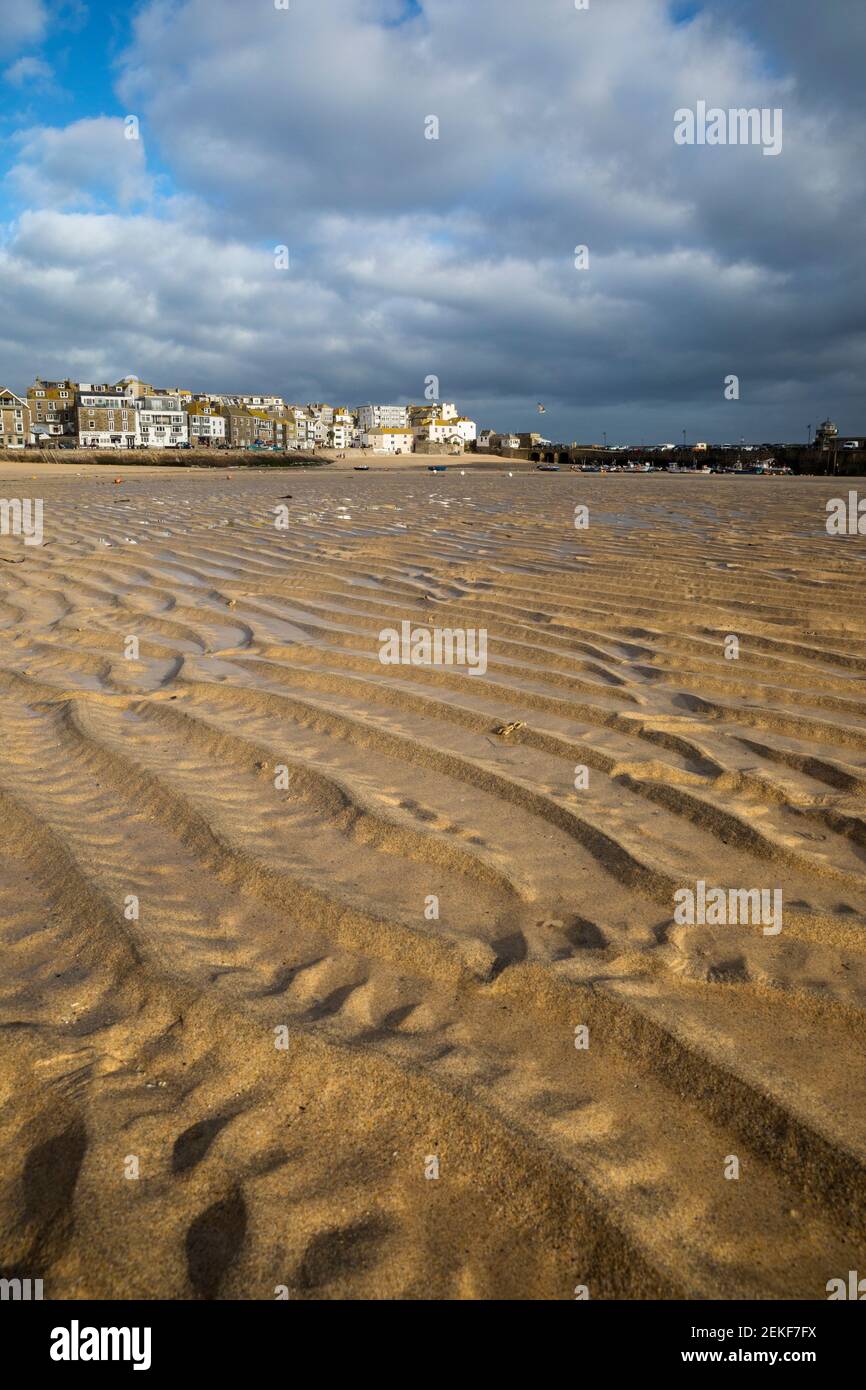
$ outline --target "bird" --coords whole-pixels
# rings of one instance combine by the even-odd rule
[[[545,405],[539,402],[538,405],[538,413],[542,414],[546,412],[546,408]]]

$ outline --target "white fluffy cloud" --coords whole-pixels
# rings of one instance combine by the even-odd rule
[[[95,119],[80,120],[61,128],[36,128],[19,133],[16,139],[18,148],[17,159],[7,177],[19,197],[33,207],[52,206],[89,206],[103,202],[117,202],[125,206],[148,200],[151,192],[142,138],[127,139],[125,122],[119,118],[100,117]]]

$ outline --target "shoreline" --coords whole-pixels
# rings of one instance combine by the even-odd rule
[[[271,463],[243,452],[212,462],[212,456],[196,456],[182,461],[173,455],[170,461],[159,462],[139,454],[132,461],[124,453],[104,451],[105,457],[93,458],[98,451],[81,451],[67,461],[18,454],[0,455],[0,479],[29,479],[66,476],[91,477],[113,472],[124,480],[136,476],[203,476],[289,474],[295,476],[320,473],[344,475],[361,471],[380,476],[427,472],[431,465],[444,466],[449,476],[480,473],[525,475],[542,472],[589,478],[700,478],[708,481],[730,478],[756,478],[756,474],[731,470],[707,473],[694,469],[641,471],[618,470],[616,466],[600,471],[574,469],[564,462],[552,470],[540,469],[538,461],[495,455],[373,455],[339,458],[330,452],[295,460],[290,456],[274,457]],[[841,486],[865,474],[845,473],[794,472],[761,475],[767,480],[811,479]]]

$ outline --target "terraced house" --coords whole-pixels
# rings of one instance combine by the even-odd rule
[[[276,449],[285,451],[289,446],[295,432],[289,428],[294,425],[294,421],[290,422],[287,416],[276,415],[272,417],[273,429],[273,442]]]
[[[187,414],[189,440],[192,445],[201,445],[212,447],[226,443],[226,418],[220,406],[212,402],[198,399],[190,399],[184,403]]]
[[[294,404],[288,407],[289,417],[294,420],[296,431],[295,436],[298,444],[305,444],[312,440],[311,432],[312,420],[306,407]]]
[[[117,392],[122,392],[136,399],[161,394],[176,394],[170,391],[166,392],[157,391],[152,384],[145,383],[135,375],[128,375],[120,380],[113,389]]]
[[[414,437],[411,429],[400,427],[374,427],[365,431],[362,435],[362,445],[377,454],[402,454],[414,452]]]
[[[55,441],[70,447],[117,449],[136,448],[146,449],[218,447],[241,449],[256,447],[289,452],[328,446],[341,453],[353,447],[365,447],[381,454],[446,451],[454,454],[475,442],[475,423],[459,415],[454,403],[434,401],[421,405],[366,404],[356,409],[319,402],[300,405],[275,394],[233,394],[192,391],[180,385],[155,386],[129,374],[113,384],[37,379],[27,392],[31,428],[23,432],[23,443],[45,446]],[[15,426],[24,420],[12,410],[12,434],[4,434],[4,441],[22,439]]]
[[[62,436],[73,436],[77,433],[76,416],[76,395],[79,389],[78,383],[68,379],[57,381],[47,381],[37,378],[27,392],[27,403],[30,409],[32,429],[38,439],[50,439]]]
[[[229,406],[224,408],[227,420],[227,432],[229,444],[234,447],[245,448],[255,444],[270,447],[274,442],[274,419],[262,410],[249,410],[243,407]]]
[[[281,414],[285,412],[286,408],[286,404],[283,398],[277,395],[265,395],[257,397],[247,397],[243,398],[243,402],[253,408],[262,409],[272,414]]]
[[[83,386],[76,394],[76,403],[75,413],[78,442],[81,448],[132,448],[140,446],[139,414],[135,398],[126,390],[104,386]]]
[[[189,443],[187,412],[183,409],[179,395],[155,395],[141,398],[138,413],[141,442],[145,448],[164,448],[185,446]]]
[[[1,388],[0,393],[0,448],[23,448],[30,441],[31,423],[31,414],[27,401],[7,388]]]
[[[305,421],[299,421],[291,409],[290,409],[284,418],[284,435],[287,448],[295,450],[301,448],[306,442],[307,433]]]

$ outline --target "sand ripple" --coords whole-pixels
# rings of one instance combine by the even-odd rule
[[[866,1230],[866,949],[866,629],[862,541],[827,538],[822,522],[831,482],[475,475],[353,475],[44,479],[45,547],[0,539],[0,585],[0,803],[5,849],[0,877],[1,1269],[45,1279],[47,1297],[275,1297],[568,1298],[583,1284],[593,1297],[824,1298],[826,1282],[856,1267]],[[401,623],[488,631],[487,674],[380,664],[378,633]],[[672,894],[696,883],[782,889],[785,927],[675,925]],[[575,503],[590,505],[590,529],[574,530]],[[285,498],[291,524],[278,531],[273,510]],[[727,635],[740,638],[739,660],[725,659]]]

